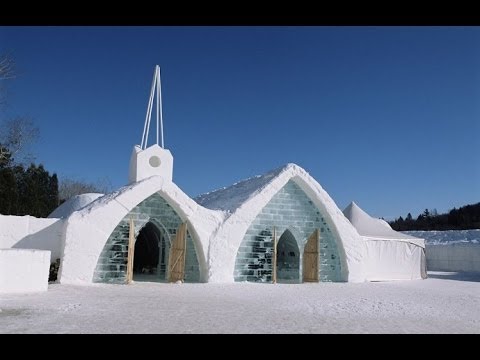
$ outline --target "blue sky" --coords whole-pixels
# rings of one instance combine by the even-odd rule
[[[0,27],[0,53],[10,52],[16,60],[19,77],[9,83],[9,106],[2,110],[1,117],[19,115],[32,117],[42,134],[33,151],[47,169],[60,175],[91,181],[107,177],[115,189],[127,183],[129,160],[133,145],[140,143],[154,66],[161,65],[164,116],[165,144],[174,156],[174,181],[191,197],[267,171],[289,162],[301,165],[321,184],[342,210],[352,199],[372,215],[391,218],[411,212],[415,217],[426,208],[442,211],[480,200],[480,27],[131,27]]]

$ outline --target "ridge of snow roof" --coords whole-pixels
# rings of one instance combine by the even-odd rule
[[[156,175],[151,176],[136,182],[125,185],[121,187],[114,191],[104,195],[98,198],[78,211],[83,213],[87,213],[91,212],[94,208],[100,207],[107,203],[120,197],[125,193],[130,191],[137,187],[141,186],[141,184],[150,182],[152,179],[156,179],[160,178]]]
[[[361,236],[383,239],[407,240],[416,243],[419,241],[423,241],[423,239],[404,234],[393,230],[387,222],[381,219],[377,219],[372,217],[362,209],[353,201],[343,210],[345,216],[357,230]]]
[[[123,186],[114,191],[101,196],[77,211],[87,213],[91,211],[97,207],[101,206],[115,199],[127,191],[132,189],[139,184],[151,178],[147,178],[141,180],[141,181]]]
[[[230,186],[221,188],[216,190],[199,195],[193,199],[200,205],[212,210],[220,210],[232,213],[244,203],[250,199],[263,189],[274,179],[284,172],[292,168],[299,167],[297,164],[289,163],[278,168],[269,171],[262,175],[258,175],[236,182]]]

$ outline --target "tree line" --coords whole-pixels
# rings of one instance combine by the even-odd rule
[[[0,136],[0,214],[7,215],[31,215],[37,217],[46,217],[57,207],[72,196],[90,192],[108,192],[108,184],[94,184],[68,178],[64,178],[59,182],[57,175],[46,170],[42,164],[35,164],[34,157],[26,150],[38,137],[39,131],[30,119],[18,117],[17,118],[1,121]]]
[[[405,218],[405,219],[401,216],[393,221],[389,222],[391,228],[398,231],[421,230],[457,230],[480,229],[480,201],[479,203],[463,206],[459,208],[454,208],[447,213],[442,214],[438,214],[436,210],[429,210],[427,209],[415,219],[412,216],[409,212]]]
[[[10,153],[0,144],[4,155],[0,165],[0,214],[9,215],[31,215],[37,217],[46,217],[59,205],[58,180],[56,173],[50,174],[41,164],[36,166],[33,162],[27,167],[23,165],[14,163]]]
[[[36,165],[33,161],[28,164],[14,160],[11,149],[3,144],[8,143],[0,138],[0,214],[5,215],[31,215],[37,217],[46,217],[55,209],[65,201],[73,196],[85,193],[106,193],[110,191],[111,185],[105,181],[100,181],[95,184],[69,178],[63,178],[60,184],[56,173],[51,174],[46,170],[42,164]]]

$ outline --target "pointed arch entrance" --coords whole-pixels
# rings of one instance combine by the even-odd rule
[[[179,216],[171,205],[157,193],[155,193],[140,203],[125,216],[109,236],[99,257],[93,276],[93,282],[126,284],[131,280],[141,281],[142,277],[149,276],[143,281],[174,281],[199,282],[199,265],[196,248],[191,234],[184,220]],[[168,268],[172,255],[175,260],[174,277],[169,278]],[[138,255],[139,260],[135,261],[135,251]],[[176,252],[171,255],[173,248]]]
[[[276,280],[279,282],[299,282],[300,278],[299,276],[300,268],[300,252],[297,241],[291,231],[287,228],[283,233],[278,240],[276,248]]]
[[[168,262],[168,257],[170,246],[170,241],[168,235],[158,226],[152,222],[150,220],[140,231],[137,236],[134,247],[133,264],[133,281],[161,281],[166,279]]]

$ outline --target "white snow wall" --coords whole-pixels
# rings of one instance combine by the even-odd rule
[[[427,269],[435,271],[473,271],[480,272],[480,245],[474,244],[455,244],[451,245],[426,245]]]
[[[50,263],[50,251],[26,249],[0,249],[0,293],[10,293],[27,292],[46,291],[48,288],[48,282]]]
[[[63,227],[63,220],[55,218],[38,218],[31,216],[10,216],[0,215],[0,249],[7,249],[11,248],[24,249],[32,249],[47,250],[51,251],[51,256],[52,262],[61,257],[62,249]]]

